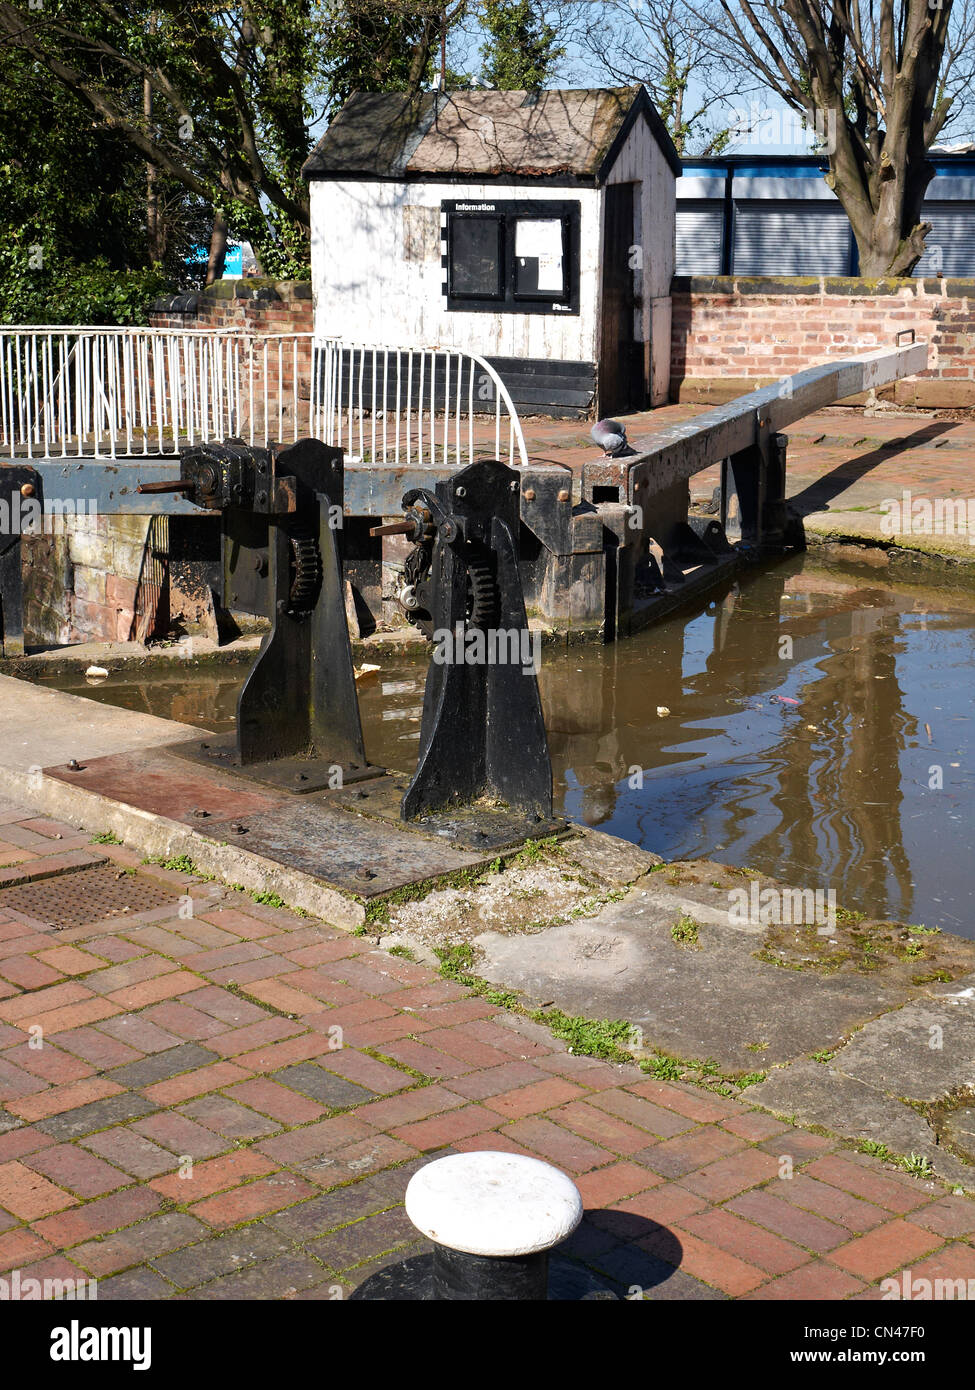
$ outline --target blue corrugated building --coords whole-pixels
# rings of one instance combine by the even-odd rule
[[[682,177],[677,180],[676,275],[857,275],[859,270],[856,245],[846,213],[823,179],[829,165],[822,156],[742,154],[703,158],[684,157]],[[929,184],[923,209],[924,219],[932,223],[926,253],[913,274],[919,276],[975,277],[975,155],[930,152],[937,173]]]

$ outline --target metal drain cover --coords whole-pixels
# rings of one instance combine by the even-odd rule
[[[171,904],[175,913],[179,900],[177,896],[161,888],[144,876],[128,874],[109,864],[87,868],[41,880],[0,890],[0,909],[11,909],[58,929],[77,927],[113,916],[125,917]]]

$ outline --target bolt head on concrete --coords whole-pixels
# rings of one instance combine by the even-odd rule
[[[485,1151],[450,1155],[430,1163],[416,1173],[406,1189],[405,1204],[408,1217],[421,1232],[439,1244],[458,1251],[485,1256],[506,1257],[536,1253],[552,1248],[574,1231],[583,1216],[582,1195],[569,1177],[545,1162],[510,1153]]]

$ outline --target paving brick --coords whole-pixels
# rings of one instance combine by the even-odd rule
[[[128,1088],[145,1088],[155,1083],[207,1065],[218,1060],[217,1054],[192,1043],[183,1043],[174,1048],[153,1054],[139,1061],[129,1063],[108,1073],[109,1077]]]
[[[627,1090],[652,1102],[657,1105],[700,1123],[710,1123],[740,1112],[735,1102],[722,1097],[678,1084],[649,1079],[627,1086]]]
[[[330,1050],[328,1038],[317,1033],[305,1033],[300,1036],[263,1046],[235,1057],[235,1063],[251,1072],[270,1073],[290,1064],[315,1058]]]
[[[671,1182],[650,1189],[625,1200],[614,1204],[615,1210],[642,1217],[659,1225],[669,1225],[675,1222],[680,1222],[690,1214],[700,1211],[707,1206],[705,1199],[676,1183]],[[593,1219],[600,1220],[600,1214]]]
[[[18,1025],[27,1032],[32,1028],[40,1028],[44,1035],[51,1036],[110,1018],[119,1012],[118,1006],[105,1000],[92,998],[45,1013],[37,1013],[29,1017],[18,1021]],[[30,998],[37,998],[37,994],[31,994]]]
[[[755,1143],[768,1139],[777,1134],[789,1131],[789,1126],[769,1115],[762,1112],[754,1111],[735,1116],[728,1116],[721,1123],[722,1127],[751,1143]]]
[[[486,1098],[485,1105],[505,1118],[516,1119],[546,1111],[587,1094],[581,1087],[560,1077],[552,1077],[509,1092]]]
[[[920,1209],[915,1210],[911,1216],[912,1223],[947,1237],[970,1236],[975,1230],[975,1204],[972,1200],[955,1196],[947,1196]]]
[[[472,1104],[458,1109],[454,1109],[419,1122],[392,1130],[393,1135],[420,1151],[429,1151],[450,1145],[457,1139],[481,1133],[498,1118],[480,1104]]]
[[[194,1163],[190,1169],[154,1179],[149,1185],[155,1191],[183,1206],[244,1183],[253,1178],[265,1177],[277,1170],[277,1165],[262,1155],[250,1150],[242,1149],[206,1161]]]
[[[32,1261],[39,1259],[51,1253],[53,1247],[25,1226],[0,1235],[0,1273],[16,1268],[22,1269]]]
[[[178,1287],[188,1289],[257,1263],[292,1253],[292,1242],[265,1224],[258,1222],[237,1231],[215,1236],[173,1253],[151,1258],[152,1266]]]
[[[849,1232],[839,1225],[801,1209],[775,1195],[768,1189],[747,1191],[726,1204],[726,1209],[757,1223],[765,1228],[815,1252],[823,1253],[835,1248],[848,1239]]]
[[[292,1164],[298,1172],[321,1188],[328,1189],[371,1173],[377,1173],[390,1166],[417,1157],[417,1150],[404,1142],[388,1135],[373,1134],[369,1138],[343,1146],[330,1153],[324,1153]]]
[[[59,1046],[45,1041],[41,1047],[32,1046],[31,1042],[23,1042],[18,1046],[10,1047],[2,1053],[3,1060],[55,1085],[62,1085],[92,1077],[93,1067]]]
[[[911,1266],[910,1273],[910,1292],[915,1299],[926,1291],[922,1288],[918,1290],[915,1280],[926,1279],[933,1283],[939,1280],[944,1281],[940,1292],[943,1298],[970,1299],[975,1285],[975,1248],[968,1242],[958,1241],[939,1250],[934,1254]],[[938,1290],[932,1287],[932,1295],[937,1295]],[[901,1279],[902,1291],[905,1282]]]
[[[41,1094],[7,1102],[7,1109],[27,1121],[32,1122],[75,1109],[82,1105],[122,1093],[123,1088],[111,1081],[98,1077],[91,1077],[86,1079],[50,1089]]]
[[[330,1050],[316,1058],[317,1064],[379,1095],[389,1095],[415,1085],[416,1081],[414,1077],[362,1052],[350,1046],[345,1046],[339,1049]]]
[[[204,1012],[236,1029],[267,1018],[266,1013],[263,1009],[231,992],[213,985],[207,985],[202,989],[195,992],[192,1001],[193,1008]]]
[[[0,1162],[21,1158],[26,1154],[37,1152],[43,1148],[52,1146],[55,1142],[53,1138],[31,1126],[21,1126],[5,1132],[0,1132]]]
[[[308,1244],[309,1251],[335,1271],[342,1271],[388,1251],[416,1243],[419,1235],[401,1206],[363,1218]]]
[[[506,1056],[504,1064],[486,1069],[472,1072],[460,1077],[452,1078],[450,1082],[451,1090],[472,1100],[482,1100],[488,1097],[519,1089],[532,1083],[546,1079],[546,1074],[536,1063],[513,1060]]]
[[[291,1240],[305,1242],[365,1217],[401,1204],[402,1195],[393,1193],[388,1182],[379,1177],[362,1179],[288,1208],[268,1218],[268,1224]]]
[[[581,1173],[613,1161],[615,1155],[584,1140],[546,1119],[534,1117],[519,1120],[507,1126],[503,1132],[517,1142],[558,1166],[565,1167],[570,1173]]]
[[[716,1127],[704,1127],[682,1134],[639,1152],[635,1160],[644,1162],[655,1171],[666,1177],[679,1177],[743,1149],[745,1143],[736,1136]]]
[[[911,1264],[943,1243],[941,1236],[902,1220],[895,1220],[831,1251],[827,1258],[855,1276],[871,1281]]]
[[[255,1264],[231,1274],[213,1280],[201,1288],[201,1296],[211,1300],[243,1300],[294,1299],[299,1292],[321,1286],[329,1297],[334,1296],[326,1289],[332,1277],[325,1268],[307,1255],[288,1255]]]
[[[128,1010],[139,1009],[162,1000],[182,996],[203,987],[204,981],[187,971],[179,970],[159,977],[113,991],[108,997],[111,1003]]]
[[[36,1017],[43,1013],[47,1013],[68,1005],[92,998],[91,991],[76,982],[69,982],[32,992],[0,1003],[0,1019],[21,1026],[24,1019]]]
[[[39,953],[38,958],[64,975],[72,976],[85,974],[102,966],[104,962],[97,956],[72,946],[60,946]]]
[[[739,1297],[765,1282],[766,1274],[761,1268],[697,1237],[682,1227],[677,1233],[680,1247],[679,1268],[700,1280],[734,1297]],[[652,1254],[659,1254],[660,1258],[667,1259],[665,1237],[657,1236],[646,1238],[638,1242]]]
[[[837,1141],[790,1126],[786,1132],[759,1143],[758,1147],[777,1157],[787,1156],[795,1168],[837,1148]]]
[[[220,1061],[143,1088],[145,1095],[158,1105],[171,1106],[248,1078],[250,1073],[241,1067],[225,1061]]]
[[[679,1222],[681,1230],[691,1233],[703,1241],[716,1246],[771,1274],[778,1275],[785,1274],[808,1262],[811,1257],[807,1251],[725,1210],[711,1210],[685,1216]]]
[[[151,954],[138,957],[101,969],[86,980],[86,986],[100,994],[106,995],[132,985],[174,973],[178,968],[170,961]]]
[[[156,1108],[151,1101],[134,1093],[126,1092],[37,1122],[37,1127],[60,1141],[69,1141],[101,1129],[146,1115]]]
[[[99,1281],[97,1288],[99,1302],[118,1301],[128,1303],[138,1301],[154,1302],[171,1296],[174,1291],[173,1286],[153,1269],[147,1266],[137,1266],[118,1275]]]
[[[621,1087],[637,1069],[607,1063],[591,1057],[566,1053],[552,1053],[534,1058],[534,1065],[547,1072],[566,1076],[589,1089],[600,1090]]]
[[[624,1161],[577,1176],[575,1180],[586,1208],[598,1208],[610,1206],[658,1184],[660,1179],[641,1166]]]
[[[112,1195],[97,1199],[75,1208],[43,1219],[34,1223],[34,1228],[41,1237],[58,1247],[68,1247],[126,1226],[156,1212],[162,1204],[156,1194],[143,1187],[130,1187]]]
[[[193,1214],[215,1227],[234,1225],[267,1215],[313,1194],[315,1190],[310,1183],[292,1174],[282,1171],[270,1177],[259,1179],[242,1187],[206,1199],[193,1207]]]
[[[352,1143],[366,1138],[375,1139],[376,1135],[356,1117],[349,1115],[341,1115],[262,1141],[253,1147],[277,1162],[295,1165],[322,1154],[332,1153]]]
[[[31,1221],[77,1204],[78,1199],[20,1161],[14,1161],[0,1165],[0,1206],[22,1220]]]
[[[477,1067],[489,1067],[501,1065],[507,1062],[509,1055],[501,1050],[484,1043],[469,1033],[464,1025],[457,1025],[446,1028],[435,1028],[424,1034],[424,1044],[435,1048],[461,1060],[466,1061]]]
[[[818,1260],[765,1284],[743,1297],[749,1301],[758,1300],[799,1302],[804,1301],[834,1301],[844,1299],[864,1287],[861,1281],[841,1270]]]
[[[725,1201],[730,1197],[766,1181],[777,1173],[777,1161],[757,1148],[751,1148],[687,1174],[682,1179],[683,1185],[716,1203]]]
[[[828,1155],[817,1159],[807,1167],[806,1174],[880,1205],[887,1211],[904,1214],[931,1202],[932,1194],[919,1185],[912,1187],[885,1174],[856,1164],[836,1155]]]
[[[97,1031],[106,1034],[142,1054],[162,1051],[178,1045],[183,1041],[180,1037],[159,1027],[144,1015],[128,1014],[113,1018],[101,1024]]]
[[[264,1045],[268,1045],[306,1032],[305,1026],[301,1023],[274,1016],[268,1017],[243,1027],[224,1032],[213,1041],[214,1051],[226,1058],[231,1058]]]
[[[169,1150],[178,1157],[187,1156],[199,1160],[215,1156],[227,1148],[227,1143],[212,1131],[180,1114],[169,1111],[151,1115],[131,1125],[133,1131]]]
[[[58,1185],[85,1199],[104,1195],[130,1183],[130,1176],[73,1144],[51,1146],[24,1158],[25,1165],[49,1178]]]
[[[576,1102],[558,1108],[550,1113],[549,1118],[582,1137],[610,1149],[615,1153],[628,1155],[647,1147],[647,1134],[622,1120],[585,1102]]]
[[[865,1233],[889,1219],[889,1214],[881,1208],[831,1185],[821,1182],[800,1171],[791,1179],[781,1181],[775,1188],[776,1193],[786,1200],[837,1223],[856,1233]]]
[[[90,1074],[92,1068],[107,1069],[139,1058],[141,1054],[134,1049],[108,1036],[95,1027],[84,1027],[64,1032],[58,1035],[58,1048],[62,1054],[66,1051],[81,1060],[78,1065],[85,1068],[84,1074]],[[54,1049],[52,1045],[42,1049],[42,1053],[49,1053]]]
[[[416,1041],[405,1039],[388,1044],[383,1050],[386,1055],[423,1076],[433,1079],[448,1079],[474,1070],[473,1064],[454,1058]]]
[[[12,955],[0,962],[0,975],[9,982],[25,990],[35,990],[51,984],[62,977],[62,972],[33,957]]]
[[[312,1062],[304,1062],[281,1070],[273,1074],[272,1079],[334,1109],[343,1109],[373,1100],[375,1093],[358,1086]]]
[[[177,1166],[177,1157],[169,1151],[157,1146],[144,1136],[125,1126],[115,1126],[92,1135],[83,1141],[85,1147],[112,1161],[134,1177],[144,1180],[172,1170]]]
[[[230,1097],[243,1102],[275,1120],[288,1125],[301,1125],[321,1117],[325,1112],[324,1107],[304,1096],[262,1076],[241,1083],[229,1089],[227,1093]]]
[[[685,1116],[681,1116],[627,1090],[606,1090],[592,1097],[592,1104],[661,1139],[668,1139],[690,1130],[694,1124]]]
[[[189,1103],[183,1109],[183,1113],[230,1139],[237,1141],[247,1141],[279,1132],[280,1126],[265,1116],[220,1094],[212,1094]]]
[[[389,1129],[422,1120],[450,1109],[464,1105],[466,1098],[447,1088],[435,1084],[374,1102],[360,1108],[355,1118],[379,1129]],[[496,1116],[491,1115],[487,1122],[490,1126],[499,1122]]]
[[[98,1280],[190,1244],[208,1234],[208,1228],[187,1213],[177,1212],[166,1212],[129,1226],[124,1230],[100,1240],[84,1243],[72,1249],[72,1258]]]
[[[179,1000],[169,1000],[152,1006],[145,1011],[145,1016],[161,1027],[188,1041],[207,1042],[229,1032],[229,1026],[211,1015]]]

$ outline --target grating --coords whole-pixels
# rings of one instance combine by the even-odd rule
[[[175,913],[179,900],[177,896],[157,886],[144,876],[126,873],[113,865],[99,865],[94,867],[0,890],[0,910],[8,909],[25,914],[56,929],[77,927],[113,916],[127,916],[171,905]]]

